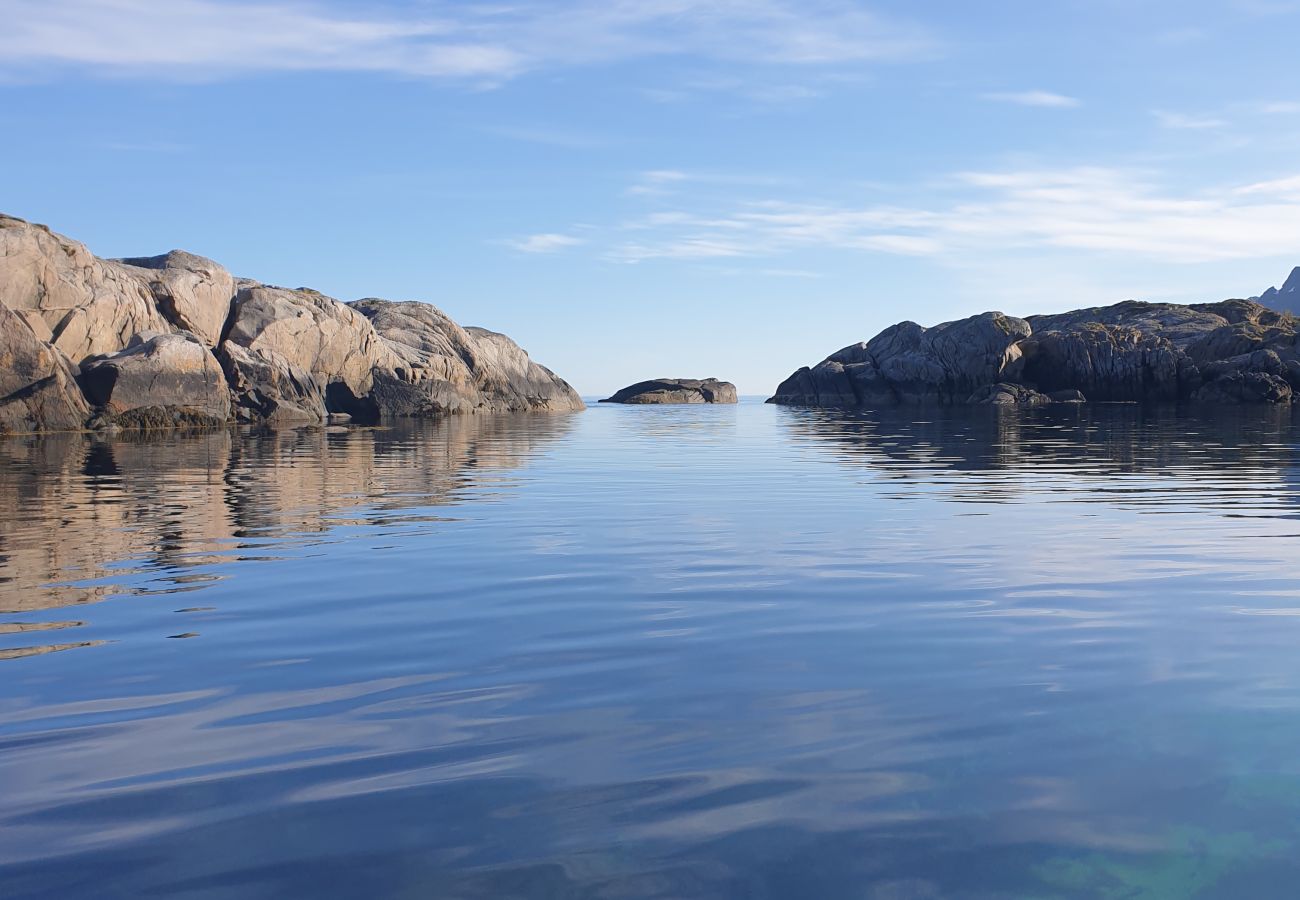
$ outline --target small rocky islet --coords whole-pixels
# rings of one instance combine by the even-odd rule
[[[624,388],[599,402],[604,403],[642,405],[712,404],[734,404],[738,402],[737,390],[734,384],[713,378],[701,379],[686,379],[667,378],[644,381]]]
[[[1127,301],[1115,305],[1023,318],[990,312],[926,328],[909,321],[892,326],[869,341],[846,346],[814,366],[800,368],[779,386],[769,403],[823,407],[872,407],[920,404],[982,404],[1021,406],[1090,401],[1202,404],[1289,404],[1300,397],[1300,319],[1290,312],[1259,302],[1293,303],[1300,312],[1300,271],[1298,267],[1282,289],[1271,289],[1259,298],[1189,305]]]
[[[22,219],[0,215],[0,432],[62,431],[98,427],[148,428],[239,423],[295,425],[344,420],[369,423],[391,416],[431,417],[457,413],[578,410],[585,405],[572,387],[502,334],[479,328],[463,328],[431,304],[368,299],[346,304],[308,288],[286,289],[236,277],[214,261],[178,250],[161,256],[113,260],[97,258],[82,244]]]

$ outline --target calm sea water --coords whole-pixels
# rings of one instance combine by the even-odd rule
[[[1225,411],[1199,418],[1131,406],[849,414],[744,404],[734,407],[598,407],[573,416],[474,418],[388,429],[97,439],[71,435],[0,443],[0,897],[224,898],[1291,898],[1300,882],[1300,429],[1287,411]]]

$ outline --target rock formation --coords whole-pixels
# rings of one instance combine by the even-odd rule
[[[925,403],[940,404],[983,403],[1002,405],[1034,405],[1047,402],[1118,401],[1217,403],[1288,403],[1300,385],[1300,322],[1293,316],[1244,299],[1187,305],[1130,301],[1110,306],[1019,319],[992,312],[926,329],[909,321],[890,327],[869,342],[847,346],[812,368],[801,368],[780,385],[769,402],[794,405],[864,407]]]
[[[150,427],[225,423],[309,424],[344,415],[362,423],[393,416],[427,416],[485,411],[581,410],[583,403],[573,389],[502,334],[460,326],[429,304],[367,300],[348,305],[308,289],[288,290],[234,277],[216,262],[179,250],[159,256],[111,260],[97,258],[82,245],[40,226],[0,214],[0,431],[76,430],[91,425]]]
[[[610,397],[599,402],[605,403],[655,405],[678,404],[701,404],[705,403],[734,404],[738,401],[735,385],[709,377],[703,380],[685,379],[658,379],[641,382],[622,389]]]

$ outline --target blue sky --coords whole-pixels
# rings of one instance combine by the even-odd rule
[[[905,317],[929,324],[993,308],[1020,315],[1127,299],[1211,300],[1260,292],[1300,264],[1300,84],[1293,55],[1300,36],[1300,0],[1022,0],[902,2],[898,0],[586,0],[370,3],[188,0],[0,0],[0,210],[51,225],[110,257],[188,248],[266,282],[314,287],[334,296],[431,300],[462,322],[505,331],[585,393],[603,393],[648,376],[718,376],[763,395],[793,370]]]

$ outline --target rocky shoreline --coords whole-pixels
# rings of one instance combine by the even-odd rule
[[[387,417],[432,417],[460,413],[577,410],[584,406],[575,390],[502,334],[478,328],[462,328],[431,304],[368,299],[346,304],[307,288],[285,289],[234,276],[214,261],[178,250],[155,258],[99,259],[83,245],[38,225],[0,214],[0,432],[65,431],[101,427],[148,428],[239,423],[282,425],[317,424],[332,420],[371,423]]]
[[[1059,402],[1105,401],[1198,404],[1289,404],[1300,395],[1300,319],[1252,300],[1229,300],[1218,303],[1184,305],[1130,301],[1109,306],[1021,319],[995,311],[926,328],[910,321],[894,325],[869,341],[845,347],[814,366],[799,369],[780,385],[768,403],[825,407],[980,404],[1028,406]]]

